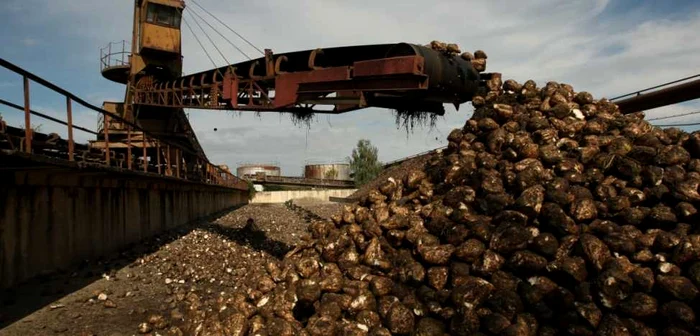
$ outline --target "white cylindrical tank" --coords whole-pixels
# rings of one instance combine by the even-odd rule
[[[259,173],[263,173],[267,176],[281,176],[281,170],[278,165],[270,164],[244,164],[237,167],[237,175],[239,178],[243,178],[247,176],[254,176]]]

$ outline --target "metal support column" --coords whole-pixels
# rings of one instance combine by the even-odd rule
[[[30,111],[30,101],[29,84],[29,80],[26,76],[23,77],[24,85],[24,103],[25,125],[25,153],[31,153],[32,133]]]
[[[74,140],[73,135],[72,112],[72,102],[70,98],[66,96],[67,116],[68,139],[68,153],[69,161],[74,161]]]

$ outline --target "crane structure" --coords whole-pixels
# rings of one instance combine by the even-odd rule
[[[183,0],[134,0],[133,33],[130,49],[124,41],[120,49],[112,44],[101,52],[101,70],[104,78],[126,85],[124,102],[104,102],[103,109],[121,117],[112,119],[106,116],[96,141],[90,142],[93,147],[111,150],[120,150],[126,142],[139,143],[141,135],[129,129],[120,119],[135,123],[151,133],[166,137],[190,149],[179,153],[167,148],[149,149],[149,155],[165,162],[176,160],[186,168],[198,158],[205,157],[185,113],[184,108],[220,110],[291,113],[302,116],[314,113],[342,113],[369,107],[376,107],[408,112],[444,114],[443,104],[459,105],[468,101],[484,84],[484,75],[475,70],[471,63],[456,55],[440,52],[424,46],[407,43],[384,44],[327,48],[276,54],[266,48],[263,57],[183,76],[181,26],[185,4]],[[106,136],[117,141],[105,141]],[[149,143],[141,144],[150,148]]]

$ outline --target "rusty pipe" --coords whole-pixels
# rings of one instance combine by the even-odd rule
[[[700,80],[696,80],[691,82],[675,85],[670,87],[624,99],[614,102],[619,108],[621,112],[627,114],[675,104],[700,98]]]

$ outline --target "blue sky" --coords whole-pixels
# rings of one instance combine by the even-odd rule
[[[256,44],[280,52],[330,46],[395,42],[426,43],[434,39],[458,43],[464,50],[484,49],[489,56],[487,70],[518,80],[534,79],[541,84],[553,80],[571,84],[578,90],[590,91],[597,97],[611,97],[691,75],[700,73],[700,1],[617,1],[595,0],[565,1],[546,0],[524,1],[479,1],[441,0],[429,5],[424,1],[370,0],[229,1],[197,0]],[[285,175],[299,174],[305,161],[339,161],[348,155],[359,138],[368,138],[378,147],[381,159],[387,161],[444,145],[446,136],[453,128],[462,127],[472,108],[465,104],[458,113],[450,108],[434,129],[417,129],[409,136],[396,126],[390,111],[370,109],[334,117],[319,116],[310,129],[293,125],[287,116],[241,114],[226,112],[190,111],[190,119],[206,152],[212,161],[233,166],[240,162],[280,162]],[[6,0],[0,15],[0,56],[63,87],[96,105],[105,100],[123,99],[124,87],[102,79],[99,70],[99,48],[110,42],[129,38],[132,1],[96,0]],[[185,73],[212,68],[211,64],[188,30],[183,26]],[[63,118],[65,104],[62,98],[33,86],[33,108]],[[0,69],[0,97],[21,104],[21,79]],[[649,117],[700,110],[699,101],[648,111]],[[244,60],[233,47],[212,34],[230,62]],[[93,128],[96,120],[93,114],[77,108],[75,120]],[[21,124],[21,115],[0,106],[0,113],[12,124]],[[664,120],[668,123],[700,121],[700,115]],[[222,27],[224,33],[251,55],[255,52]],[[66,132],[45,121],[37,121],[44,131]],[[78,133],[78,139],[87,140],[90,135]],[[218,66],[224,63],[220,56],[214,58]],[[210,44],[207,49],[217,56]]]

